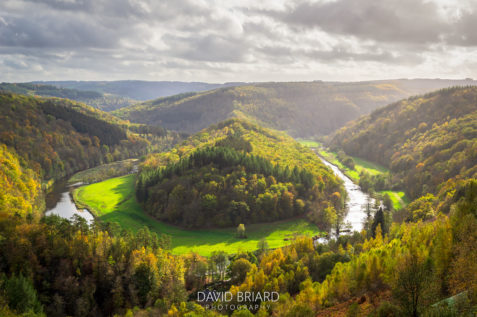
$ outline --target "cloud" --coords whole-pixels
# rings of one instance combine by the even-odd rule
[[[455,45],[462,46],[477,46],[477,11],[466,10],[462,13],[460,18],[456,24],[454,31],[448,38],[448,42]]]
[[[123,79],[229,81],[330,79],[339,80],[380,78],[386,68],[386,76],[403,77],[436,77],[442,74],[477,77],[475,67],[466,67],[475,58],[474,49],[477,44],[475,0],[457,2],[449,0],[314,0],[271,0],[258,2],[250,0],[181,0],[167,1],[145,0],[1,0],[0,8],[0,80],[23,81],[42,79]]]
[[[329,33],[355,36],[360,38],[386,42],[437,42],[441,33],[449,30],[449,23],[438,14],[438,7],[436,3],[416,0],[389,0],[385,1],[365,0],[356,1],[348,0],[338,0],[325,2],[300,2],[284,11],[267,12],[272,16],[292,25],[305,28],[319,28]]]
[[[31,17],[6,17],[6,25],[0,26],[0,45],[4,47],[8,46],[13,47],[62,48],[68,48],[72,49],[88,47],[101,48],[109,48],[113,47],[117,44],[118,34],[115,30],[107,28],[99,24],[95,23],[79,18],[70,18],[67,16],[59,16],[48,14],[40,14],[42,15]]]
[[[450,6],[446,1],[410,0],[388,0],[384,1],[366,0],[355,1],[351,0],[337,0],[333,1],[294,1],[282,10],[261,10],[260,12],[299,30],[316,28],[331,34],[351,36],[364,40],[372,40],[382,43],[421,44],[446,43],[458,45],[477,45],[477,13],[474,5],[470,6],[463,2],[461,7]],[[476,0],[468,0],[472,2]]]
[[[181,57],[187,60],[193,60],[215,62],[233,62],[233,63],[245,61],[247,51],[247,47],[240,39],[217,36],[207,35],[205,36],[188,37],[166,36],[164,39],[165,43],[170,47],[167,54],[177,57]]]

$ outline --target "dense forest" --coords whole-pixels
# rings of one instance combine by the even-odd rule
[[[132,122],[163,126],[167,129],[193,133],[231,117],[244,118],[265,126],[286,132],[295,137],[310,137],[326,135],[343,126],[347,121],[355,119],[361,115],[369,113],[379,107],[413,95],[437,89],[465,83],[471,85],[475,85],[475,81],[421,80],[391,80],[385,81],[347,83],[325,82],[264,83],[223,88],[201,93],[190,93],[182,95],[157,99],[117,110],[115,114]]]
[[[446,89],[428,94],[407,99],[380,109],[349,124],[337,132],[331,140],[331,147],[341,147],[348,154],[365,158],[389,167],[394,175],[394,181],[399,186],[405,189],[410,197],[415,198],[428,193],[436,194],[444,182],[450,179],[477,177],[477,87],[463,87]]]
[[[133,99],[118,95],[102,93],[94,90],[82,90],[63,88],[51,85],[28,83],[0,83],[0,91],[31,96],[53,97],[64,98],[81,102],[104,111],[111,111],[119,108],[128,106],[137,102]]]
[[[313,153],[284,135],[241,120],[231,119],[203,131],[180,144],[169,153],[154,154],[147,158],[138,177],[136,188],[137,197],[147,212],[162,220],[187,227],[202,227],[213,226],[228,227],[242,223],[266,222],[307,215],[325,228],[329,228],[333,218],[325,219],[320,210],[327,208],[333,215],[343,210],[345,194],[338,180],[319,160]]]
[[[375,237],[367,238],[364,233],[345,236],[315,247],[310,238],[296,238],[290,246],[274,250],[267,250],[266,246],[254,253],[243,252],[230,257],[219,252],[206,259],[193,253],[182,256],[173,256],[168,253],[168,240],[150,233],[146,228],[133,235],[112,225],[97,224],[89,228],[81,218],[71,221],[52,216],[44,218],[39,222],[26,222],[20,218],[3,214],[0,218],[0,286],[0,312],[3,317],[26,313],[30,316],[67,316],[102,316],[117,313],[126,316],[218,316],[221,312],[236,316],[285,316],[327,316],[341,314],[350,316],[473,316],[475,309],[472,305],[477,287],[477,268],[475,264],[477,231],[477,182],[469,179],[456,185],[454,193],[446,198],[452,210],[449,217],[441,216],[434,222],[395,224],[387,235],[383,236],[379,228]],[[247,291],[256,292],[272,291],[280,293],[280,300],[259,308],[232,312],[224,308],[220,311],[206,309],[192,301],[187,301],[187,294],[202,289],[207,285],[218,285],[234,294]],[[438,305],[431,305],[457,293],[456,303],[448,307],[445,301]],[[235,295],[230,304],[238,304]]]
[[[152,128],[142,125],[132,125],[85,105],[61,99],[50,99],[30,97],[8,93],[0,93],[0,141],[2,148],[2,164],[1,177],[3,186],[1,209],[25,215],[31,212],[31,207],[20,207],[32,205],[37,194],[31,193],[39,189],[38,183],[43,183],[47,187],[56,180],[82,170],[102,164],[122,159],[144,155],[153,150],[160,150],[172,145],[180,136],[175,133],[171,134],[159,127]],[[36,206],[41,208],[41,198]]]
[[[170,251],[170,237],[153,233],[146,227],[133,233],[114,223],[98,222],[89,225],[80,216],[68,221],[57,216],[39,217],[42,201],[41,182],[92,166],[130,156],[138,156],[154,148],[153,138],[169,142],[173,137],[161,128],[130,124],[84,105],[57,99],[34,98],[11,94],[0,94],[0,163],[0,316],[126,316],[249,316],[305,317],[312,316],[475,316],[477,299],[477,240],[476,119],[477,89],[468,87],[448,89],[398,102],[361,119],[338,132],[332,141],[333,146],[343,148],[347,154],[364,157],[390,167],[394,183],[407,187],[414,200],[406,207],[404,221],[383,224],[380,210],[370,216],[371,229],[323,241],[295,236],[285,248],[271,249],[261,240],[256,251],[231,254],[215,250],[208,258],[192,253],[174,256]],[[137,178],[136,193],[148,212],[156,217],[171,216],[170,221],[185,226],[194,226],[203,219],[214,223],[213,210],[227,212],[216,219],[230,222],[213,224],[218,226],[259,221],[261,212],[277,218],[307,214],[309,219],[328,229],[342,212],[345,195],[342,184],[331,171],[322,164],[315,154],[285,134],[240,119],[230,119],[203,130],[180,143],[168,152],[147,154]],[[229,291],[233,296],[229,305],[210,310],[196,302],[197,292],[207,290]],[[230,305],[239,303],[238,292],[276,292],[280,294],[278,302],[249,300],[247,309],[233,310]],[[412,163],[400,165],[410,155]],[[262,205],[266,195],[270,205]],[[46,158],[53,158],[48,166]]]

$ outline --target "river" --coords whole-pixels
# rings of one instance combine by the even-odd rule
[[[50,215],[55,214],[63,218],[71,219],[75,214],[80,216],[86,219],[90,225],[93,221],[94,217],[88,210],[84,209],[78,209],[75,204],[71,196],[70,190],[76,187],[81,185],[81,183],[73,184],[71,185],[67,183],[67,180],[62,180],[56,182],[51,192],[47,194],[46,199],[46,216]]]
[[[366,218],[366,215],[364,211],[363,207],[368,201],[372,204],[374,203],[374,199],[370,198],[369,195],[363,192],[358,185],[357,185],[348,177],[336,166],[323,159],[320,155],[319,157],[326,166],[330,167],[337,176],[343,180],[345,189],[346,189],[348,197],[346,204],[348,211],[347,215],[345,219],[345,223],[350,223],[353,231],[361,231],[363,228],[363,224]]]
[[[352,180],[339,170],[339,168],[325,160],[319,156],[325,165],[331,168],[336,175],[343,180],[348,197],[346,204],[348,211],[345,219],[345,223],[350,223],[352,231],[361,231],[363,227],[363,223],[366,217],[363,207],[368,201],[372,204],[374,201],[369,195],[360,190],[359,186],[355,184]],[[90,224],[94,218],[90,212],[86,209],[82,209],[78,210],[71,196],[70,190],[81,185],[81,183],[69,185],[66,180],[61,180],[56,183],[53,189],[46,197],[46,204],[47,210],[46,215],[56,214],[64,218],[70,219],[75,214],[85,218]]]

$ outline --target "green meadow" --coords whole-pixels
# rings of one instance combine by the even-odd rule
[[[236,228],[197,230],[187,230],[158,221],[147,215],[136,201],[134,193],[135,174],[110,179],[97,183],[81,187],[75,190],[73,194],[74,198],[77,203],[86,207],[101,221],[116,222],[122,227],[135,231],[145,226],[159,234],[166,234],[172,236],[172,253],[181,254],[193,251],[204,256],[208,256],[214,251],[223,250],[231,254],[240,251],[252,251],[257,249],[257,243],[262,239],[266,240],[270,248],[277,248],[289,244],[291,239],[296,235],[303,235],[312,236],[321,233],[317,227],[303,219],[296,219],[278,222],[247,225],[246,229],[247,239],[236,239]]]
[[[317,148],[321,146],[322,145],[318,142],[313,140],[301,139],[296,139],[299,143],[303,145],[308,147]]]
[[[403,191],[381,191],[378,193],[383,195],[387,193],[390,197],[393,205],[394,210],[399,210],[406,206],[409,202],[409,200]]]

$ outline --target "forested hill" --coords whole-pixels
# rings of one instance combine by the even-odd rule
[[[131,125],[108,114],[85,105],[62,99],[54,99],[31,97],[9,93],[0,93],[0,144],[7,145],[1,149],[6,162],[13,162],[6,165],[4,172],[8,169],[12,171],[3,173],[4,181],[13,184],[17,180],[21,180],[22,176],[14,176],[14,174],[23,175],[26,170],[32,169],[35,174],[35,179],[46,181],[52,179],[57,179],[100,164],[131,157],[135,157],[146,154],[152,147],[161,147],[161,142],[165,144],[172,141],[164,130],[138,125]]]
[[[231,119],[204,130],[178,145],[170,152],[150,155],[143,164],[137,181],[136,190],[138,201],[142,203],[148,213],[164,221],[187,227],[226,227],[244,223],[265,222],[307,215],[314,221],[326,228],[342,208],[344,199],[343,188],[340,182],[331,171],[321,163],[315,154],[283,133],[263,128],[243,120]],[[328,211],[328,218],[323,216],[323,209]]]
[[[200,82],[161,81],[122,80],[118,81],[41,81],[33,83],[47,84],[70,89],[94,91],[105,94],[111,94],[142,101],[189,92],[197,92],[210,90],[222,87],[234,86],[244,84],[242,83],[228,83],[220,84]]]
[[[91,106],[104,111],[110,111],[136,103],[137,101],[127,97],[90,90],[80,90],[54,86],[50,85],[29,83],[0,83],[0,91],[26,95],[31,96],[56,97],[69,99],[85,103]]]
[[[400,101],[378,110],[351,123],[337,132],[331,141],[331,146],[342,147],[346,153],[380,163],[389,167],[397,178],[402,180],[404,187],[413,199],[427,193],[436,193],[440,184],[450,179],[469,178],[477,176],[477,87],[466,87],[462,88],[450,88]]]
[[[120,109],[114,113],[133,122],[161,125],[168,129],[194,133],[210,125],[232,117],[246,118],[268,127],[284,131],[295,137],[307,137],[328,134],[341,127],[348,121],[352,120],[377,108],[410,96],[446,87],[458,85],[475,85],[476,81],[433,80],[418,79],[414,80],[395,80],[348,83],[323,82],[267,83],[230,87],[199,93],[191,93],[154,100]]]

